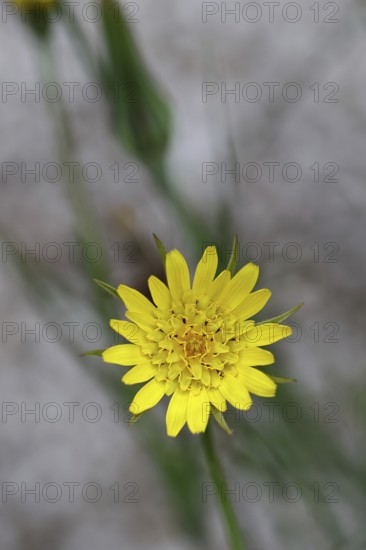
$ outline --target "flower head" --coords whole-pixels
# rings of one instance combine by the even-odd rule
[[[126,384],[145,383],[136,394],[130,408],[131,413],[139,414],[156,405],[165,395],[171,396],[166,415],[167,434],[175,437],[186,423],[192,433],[204,433],[211,411],[225,412],[228,402],[237,409],[246,410],[252,406],[251,394],[272,398],[276,391],[276,383],[272,378],[256,368],[274,363],[274,357],[271,352],[262,348],[290,335],[292,328],[273,322],[257,324],[250,318],[264,307],[272,293],[267,288],[252,292],[259,276],[259,267],[250,262],[232,276],[229,270],[223,270],[215,279],[218,263],[217,252],[215,246],[208,246],[198,264],[191,284],[189,270],[185,259],[177,249],[166,254],[167,285],[152,275],[148,281],[153,303],[139,292],[124,285],[118,286],[118,294],[127,308],[126,317],[131,321],[111,320],[111,327],[132,343],[113,346],[102,353],[103,361],[133,367],[121,379]]]

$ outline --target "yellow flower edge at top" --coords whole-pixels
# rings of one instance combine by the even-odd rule
[[[58,4],[57,0],[13,0],[13,3],[24,9],[37,7],[42,8],[44,8],[53,5],[58,5]]]
[[[168,436],[176,437],[186,423],[193,434],[205,432],[211,411],[225,412],[228,403],[240,410],[248,410],[252,404],[251,394],[272,398],[276,392],[276,381],[255,367],[274,364],[274,356],[270,351],[261,348],[291,335],[291,327],[273,322],[256,323],[250,319],[265,306],[272,293],[267,288],[252,292],[258,278],[259,267],[250,262],[232,276],[229,270],[224,270],[216,277],[218,262],[216,247],[208,246],[198,264],[191,284],[188,265],[182,254],[175,249],[167,253],[165,262],[167,285],[153,275],[149,278],[148,283],[153,302],[136,290],[122,284],[116,289],[127,309],[126,316],[129,321],[111,320],[111,327],[131,343],[110,347],[101,354],[105,362],[132,367],[121,379],[126,384],[145,383],[136,394],[130,406],[130,410],[135,416],[155,406],[165,395],[170,397],[166,418]]]

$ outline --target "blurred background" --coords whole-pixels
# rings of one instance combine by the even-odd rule
[[[206,243],[216,243],[224,266],[229,257],[234,233],[238,233],[240,266],[250,260],[260,264],[260,287],[269,287],[274,294],[260,320],[277,315],[303,301],[306,305],[289,321],[294,335],[272,348],[277,358],[272,373],[297,378],[297,384],[280,386],[274,400],[258,400],[247,414],[228,413],[227,420],[235,432],[232,438],[215,428],[215,442],[225,466],[227,481],[220,498],[231,498],[251,550],[363,550],[366,546],[364,518],[366,478],[364,426],[365,406],[365,183],[366,112],[364,98],[365,81],[366,12],[363,2],[215,2],[147,0],[117,4],[106,1],[56,4],[43,11],[3,1],[0,40],[1,94],[1,217],[2,261],[0,278],[2,329],[0,382],[1,406],[0,478],[2,491],[1,548],[5,550],[162,549],[227,548],[216,500],[197,438],[185,432],[175,440],[165,436],[165,402],[130,428],[127,408],[135,389],[121,386],[121,368],[104,364],[99,357],[80,357],[80,353],[117,343],[107,323],[111,317],[123,318],[123,305],[92,282],[95,277],[115,286],[123,282],[147,293],[146,281],[149,274],[164,275],[152,234],[156,232],[167,248],[179,247],[193,267]]]

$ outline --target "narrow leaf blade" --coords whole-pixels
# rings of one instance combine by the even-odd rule
[[[216,422],[217,422],[221,429],[223,429],[228,435],[232,435],[234,433],[233,432],[229,427],[222,413],[214,407],[212,405],[211,410],[212,414]]]
[[[110,285],[104,282],[97,279],[94,279],[94,282],[99,285],[102,289],[111,294],[111,295],[115,297],[119,297],[118,293],[116,289]]]
[[[131,419],[129,420],[128,425],[129,427],[138,422],[141,417],[144,413],[143,411],[143,413],[132,415]]]
[[[106,350],[104,349],[100,349],[96,350],[93,350],[80,354],[80,357],[91,356],[96,356],[101,357],[103,352]]]
[[[273,381],[279,384],[286,383],[290,383],[297,382],[297,380],[293,378],[290,378],[280,377],[272,375],[268,375]]]
[[[231,274],[233,276],[235,273],[239,256],[238,243],[238,239],[237,234],[235,234],[233,244],[233,246],[227,269]]]
[[[276,317],[266,320],[257,323],[258,325],[266,323],[280,323],[288,318],[292,315],[304,305],[304,303],[301,303],[296,306],[290,310]]]
[[[156,234],[153,234],[154,239],[161,256],[163,263],[165,266],[166,257],[167,253],[165,248],[161,241],[157,236]]]

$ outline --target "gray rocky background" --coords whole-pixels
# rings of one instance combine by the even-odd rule
[[[296,13],[282,1],[270,24],[267,7],[260,3],[262,14],[256,23],[228,16],[224,23],[219,1],[209,6],[220,11],[203,21],[203,5],[199,1],[138,0],[137,22],[131,25],[146,61],[168,99],[174,115],[174,132],[168,164],[182,195],[212,224],[223,200],[230,206],[233,227],[238,229],[242,259],[260,249],[261,283],[274,291],[269,313],[279,313],[304,300],[306,305],[295,317],[301,332],[297,345],[283,342],[277,348],[286,365],[283,374],[297,378],[302,389],[318,403],[337,402],[341,419],[333,434],[351,458],[366,449],[354,416],[364,396],[364,342],[366,261],[364,216],[366,206],[365,168],[366,130],[365,88],[366,8],[362,2],[319,3],[319,23],[315,23],[310,1],[302,2],[299,20],[290,24]],[[1,482],[14,482],[20,491],[2,504],[0,547],[5,550],[84,550],[196,548],[179,527],[166,491],[133,431],[113,421],[110,398],[61,342],[52,343],[25,333],[26,329],[52,322],[77,322],[76,339],[82,343],[81,327],[94,320],[88,308],[72,296],[59,295],[51,313],[42,313],[24,290],[9,258],[3,257],[0,280],[3,329],[14,322],[18,333],[3,336],[1,347],[0,402],[31,406],[53,402],[63,405],[61,421],[22,422],[20,411],[2,418],[0,456]],[[164,237],[168,247],[179,246],[189,256],[185,235],[164,197],[158,193],[141,165],[137,183],[114,183],[109,166],[137,160],[121,152],[111,134],[104,102],[90,103],[77,92],[75,102],[68,104],[82,162],[98,162],[103,169],[103,180],[86,186],[96,206],[100,225],[122,234],[122,242],[138,241],[149,252],[152,231]],[[22,182],[18,173],[1,184],[1,228],[6,230],[7,240],[26,244],[73,241],[74,222],[63,185],[42,180]],[[21,100],[20,91],[1,102],[1,163],[42,164],[59,161],[46,101]],[[251,550],[282,550],[286,548],[330,550],[326,535],[305,517],[304,505],[286,507],[271,517],[274,508],[261,501],[246,508],[242,502],[239,509],[259,531]],[[0,25],[1,82],[32,85],[40,79],[36,42],[13,15]],[[91,81],[64,29],[56,27],[52,47],[59,62],[60,82],[80,82],[82,86]],[[23,503],[21,485],[73,482],[80,483],[75,490],[75,502],[70,504],[65,487],[60,500],[52,504],[43,497],[38,504],[29,496]],[[339,520],[350,533],[350,544],[341,548],[361,549],[362,528],[349,507],[341,502]],[[138,264],[120,263],[114,266],[115,282],[143,280],[147,268]],[[50,268],[73,283],[76,293],[84,294],[78,282],[77,265],[69,263],[64,245],[62,259]],[[211,501],[207,521],[211,530],[210,549],[226,547],[216,510]],[[90,482],[99,484],[104,494],[98,503],[87,502],[79,493]],[[103,414],[99,422],[89,422],[81,415],[84,404],[98,402]],[[286,544],[280,533],[286,522],[293,522],[299,535]],[[235,161],[240,164],[239,182],[230,175],[222,181],[221,162],[231,169]],[[138,503],[120,502],[130,493],[129,482],[139,487]],[[78,402],[74,423],[68,422],[66,402]],[[214,83],[215,94],[202,101],[203,82]],[[301,168],[298,182],[291,170],[283,177],[282,169],[289,162]],[[238,82],[241,95],[221,97],[220,88],[233,89]],[[121,485],[121,501],[115,504],[110,486],[117,482]],[[202,178],[203,162],[220,170],[214,175]],[[89,36],[97,43],[96,25],[83,21]],[[274,182],[268,182],[268,166],[276,161]],[[275,82],[273,103],[268,98],[269,82]],[[314,181],[314,163],[319,163],[320,182]],[[253,170],[260,166],[263,175],[256,183]],[[249,100],[258,88],[263,96],[256,102]],[[335,167],[335,181],[323,181]],[[273,257],[269,255],[269,242],[276,243]],[[295,102],[292,93],[301,89],[301,98]],[[248,11],[245,18],[254,20],[254,11]],[[325,17],[339,20],[326,23]],[[333,6],[340,9],[332,17]]]

